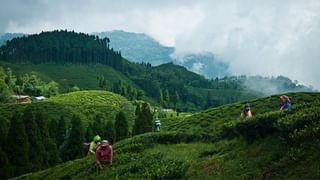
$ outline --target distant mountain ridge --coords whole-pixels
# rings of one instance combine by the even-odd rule
[[[93,33],[101,38],[108,37],[111,41],[110,46],[116,50],[121,52],[124,57],[132,61],[137,62],[144,62],[149,63],[153,65],[158,65],[170,62],[186,67],[189,70],[209,78],[222,77],[230,75],[228,71],[228,65],[218,60],[216,56],[210,52],[206,52],[194,54],[194,53],[187,54],[180,56],[175,56],[173,55],[175,48],[162,45],[154,39],[147,35],[142,33],[137,33],[127,32],[118,30],[97,33]]]

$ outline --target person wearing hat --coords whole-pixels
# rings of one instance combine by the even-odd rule
[[[112,147],[107,140],[103,140],[98,146],[96,150],[96,165],[99,169],[103,169],[103,164],[107,164],[112,165],[112,161],[113,153]]]
[[[251,107],[250,109],[250,104],[248,103],[247,102],[244,106],[244,107],[241,113],[241,117],[247,118],[251,118],[252,116]]]
[[[101,137],[99,135],[95,135],[97,136],[94,136],[93,140],[90,144],[88,154],[95,154],[96,149],[101,140]]]
[[[284,95],[283,95],[279,97],[280,99],[280,110],[284,110],[289,109],[292,107],[292,104],[288,96]]]

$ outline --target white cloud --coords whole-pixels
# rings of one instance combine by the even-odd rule
[[[56,29],[67,29],[86,32],[94,32],[118,29],[136,32],[143,32],[151,36],[165,45],[174,45],[176,49],[176,55],[192,52],[210,51],[216,54],[222,60],[229,64],[231,72],[238,74],[284,75],[320,89],[320,70],[320,52],[318,48],[320,44],[320,0],[285,0],[281,1],[277,0],[264,1],[256,0],[228,0],[224,1],[214,0],[157,1],[143,0],[132,1],[126,0],[113,1],[109,0],[86,0],[68,1],[58,0],[54,1],[48,0],[3,0],[0,9],[0,32],[25,32],[30,33]]]

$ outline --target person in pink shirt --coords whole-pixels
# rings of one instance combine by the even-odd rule
[[[99,169],[103,169],[103,164],[109,163],[107,164],[112,165],[112,158],[113,154],[112,147],[107,140],[103,140],[99,146],[97,147],[96,152],[96,165]]]

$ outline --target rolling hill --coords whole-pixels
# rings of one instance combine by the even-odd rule
[[[86,126],[88,122],[93,122],[95,115],[102,114],[105,121],[110,120],[114,120],[116,115],[120,110],[125,111],[130,123],[133,123],[134,116],[134,105],[125,98],[117,94],[111,92],[105,91],[92,90],[90,91],[80,91],[63,94],[53,97],[41,102],[28,104],[0,104],[0,111],[2,116],[7,119],[10,119],[14,113],[22,112],[25,108],[29,107],[35,111],[39,110],[44,113],[44,116],[46,116],[49,123],[52,120],[57,120],[63,115],[68,122],[74,114],[79,115],[85,124]]]
[[[112,166],[100,171],[95,168],[93,156],[67,162],[46,170],[21,176],[15,179],[76,179],[80,178],[93,179],[142,179],[273,179],[320,179],[320,162],[315,160],[320,158],[320,154],[318,150],[320,146],[320,110],[319,106],[320,93],[296,93],[290,95],[294,103],[294,108],[281,112],[277,110],[277,96],[258,99],[251,102],[255,118],[249,120],[239,119],[239,109],[242,103],[231,104],[197,113],[175,123],[171,121],[167,132],[145,134],[121,141],[114,145],[114,158]],[[162,123],[166,123],[165,119]]]

